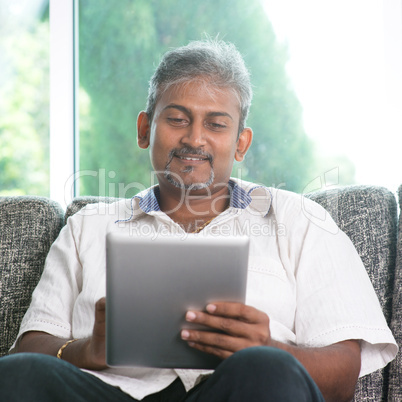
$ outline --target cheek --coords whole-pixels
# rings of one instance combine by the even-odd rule
[[[227,164],[228,162],[232,162],[234,159],[235,153],[237,148],[236,144],[232,144],[231,146],[228,146],[227,143],[225,144],[219,144],[217,149],[219,150],[217,155],[223,165],[223,163]]]
[[[157,170],[161,170],[165,169],[166,165],[170,159],[170,152],[177,146],[169,141],[162,141],[158,139],[150,142],[150,149],[149,147],[150,156],[153,167]]]
[[[158,167],[162,166],[167,158],[167,152],[163,152],[163,150],[157,145],[155,146],[153,146],[150,150],[150,154],[151,160],[154,166],[158,166]]]
[[[159,154],[163,153],[164,149],[166,149],[167,145],[166,144],[166,137],[165,139],[163,138],[167,136],[163,136],[156,131],[151,132],[150,141],[150,151],[154,154]]]
[[[223,175],[226,176],[231,173],[234,161],[235,152],[232,148],[228,150],[224,151],[223,150],[215,155],[214,161],[213,164],[215,172],[215,174],[218,174],[218,172],[222,172]]]
[[[177,147],[177,134],[176,136],[168,130],[159,126],[155,126],[154,130],[152,130],[150,137],[150,144],[155,150],[162,151],[168,150],[168,152],[173,148]]]

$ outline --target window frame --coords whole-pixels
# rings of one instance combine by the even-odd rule
[[[78,37],[75,33],[77,24],[74,15],[77,11],[76,0],[65,1],[49,0],[50,47],[50,131],[49,135],[50,147],[50,198],[60,203],[64,208],[78,195],[75,174],[77,170],[76,161],[78,161],[76,131],[76,101],[74,91],[75,84],[78,80],[78,73],[75,43]]]

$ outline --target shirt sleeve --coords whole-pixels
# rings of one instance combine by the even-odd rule
[[[32,295],[32,301],[22,321],[17,339],[23,334],[28,331],[42,331],[61,338],[70,338],[72,331],[72,316],[75,301],[82,287],[82,269],[76,247],[75,236],[79,235],[78,227],[74,227],[74,220],[70,218],[51,247],[47,256],[43,273],[39,282]],[[11,349],[15,347],[14,343]]]
[[[295,231],[292,235],[301,239],[300,250],[295,266],[295,272],[297,287],[297,311],[295,321],[297,344],[309,346],[325,346],[348,339],[356,339],[361,340],[362,353],[362,361],[360,377],[383,367],[395,357],[398,348],[391,332],[387,325],[379,302],[365,268],[353,244],[346,234],[339,230],[334,230],[335,224],[329,216],[325,217],[329,222],[317,225],[305,217],[300,218]],[[320,205],[310,202],[308,207],[321,209]]]

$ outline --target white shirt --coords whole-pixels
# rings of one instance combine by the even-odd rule
[[[153,189],[147,190],[132,199],[110,204],[91,204],[70,218],[49,252],[42,277],[33,294],[32,302],[22,322],[18,338],[26,331],[43,331],[62,338],[83,338],[91,336],[94,322],[94,304],[105,295],[105,235],[113,231],[125,232],[132,236],[168,236],[174,233],[186,236],[211,236],[248,235],[250,239],[250,251],[246,303],[268,313],[272,338],[285,343],[309,347],[319,347],[350,339],[361,339],[362,355],[360,377],[383,367],[396,356],[398,348],[382,313],[381,308],[365,269],[352,243],[319,205],[297,194],[231,179],[231,205],[198,234],[187,234],[160,209]],[[137,368],[123,369],[109,368],[102,371],[88,371],[107,383],[117,386],[137,400],[165,388],[179,376],[187,390],[192,388],[207,370]]]

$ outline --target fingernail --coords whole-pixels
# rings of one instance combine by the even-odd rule
[[[194,312],[190,311],[189,310],[186,314],[186,320],[188,321],[192,321],[196,318],[196,314]]]
[[[216,308],[216,305],[210,304],[206,306],[206,310],[210,313],[211,313],[215,312]]]
[[[187,330],[183,330],[182,329],[181,334],[182,339],[188,339],[190,335],[190,334]]]

